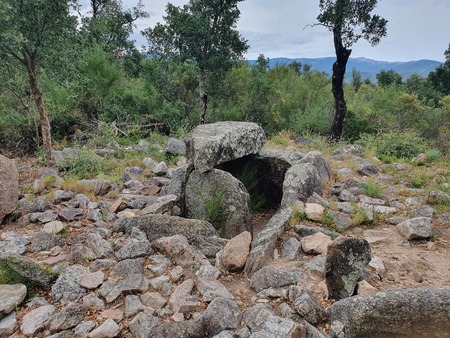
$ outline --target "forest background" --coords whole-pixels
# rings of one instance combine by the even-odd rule
[[[78,2],[40,0],[0,0],[0,151],[5,154],[23,155],[41,151],[45,138],[41,126],[42,114],[36,100],[39,95],[48,114],[53,146],[59,148],[70,142],[100,147],[114,139],[121,143],[136,142],[154,130],[179,138],[186,136],[200,121],[198,66],[193,60],[174,57],[164,58],[138,50],[130,38],[136,20],[147,15],[140,2],[132,10],[124,10],[119,0],[92,0],[88,11],[82,11]],[[384,70],[377,74],[377,83],[362,78],[357,69],[350,69],[352,79],[343,84],[348,108],[342,139],[363,144],[375,149],[380,157],[386,161],[401,157],[410,157],[426,151],[448,156],[450,152],[450,46],[445,52],[446,62],[425,78],[414,74],[405,80],[393,70]],[[269,59],[261,55],[252,66],[238,54],[227,67],[216,66],[206,70],[208,74],[203,90],[208,93],[208,110],[205,116],[205,122],[231,120],[259,122],[271,138],[285,132],[294,136],[326,135],[330,128],[334,113],[334,101],[331,92],[331,78],[325,73],[312,70],[308,65],[297,62],[269,67]],[[33,88],[33,73],[38,87]]]

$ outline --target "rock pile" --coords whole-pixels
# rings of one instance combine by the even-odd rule
[[[19,200],[20,217],[12,229],[6,226],[1,233],[0,250],[0,269],[21,278],[21,284],[0,286],[0,336],[25,337],[287,337],[345,337],[419,335],[440,337],[450,332],[450,289],[432,287],[448,281],[448,271],[426,265],[427,252],[445,265],[445,252],[440,252],[435,243],[426,241],[435,233],[435,211],[431,206],[401,197],[393,192],[378,199],[365,195],[362,183],[368,175],[394,186],[393,178],[381,173],[383,168],[358,157],[361,151],[358,147],[348,147],[335,154],[332,161],[341,165],[339,180],[321,197],[325,185],[331,174],[330,165],[319,152],[302,153],[260,149],[266,138],[258,126],[248,123],[221,123],[198,127],[188,143],[187,151],[193,162],[171,169],[148,158],[141,164],[153,171],[149,179],[140,167],[128,167],[122,175],[123,189],[103,180],[87,180],[79,182],[86,194],[62,189],[57,170],[46,170],[34,183],[35,195]],[[253,232],[250,225],[249,190],[233,175],[248,163],[266,171],[265,180],[281,206],[261,231]],[[221,227],[198,218],[205,215],[205,201],[219,194],[221,187],[233,190],[222,194],[226,223]],[[184,152],[183,145],[172,139],[165,151],[177,154]],[[363,229],[358,226],[374,223],[380,214],[387,220],[382,227]],[[428,288],[382,291],[399,286],[427,285]],[[350,155],[357,171],[344,166]],[[413,260],[420,244],[422,261]],[[29,293],[34,285],[45,291]],[[46,175],[54,176],[53,180],[45,180]],[[301,221],[291,222],[301,214]],[[27,293],[34,295],[24,302]]]

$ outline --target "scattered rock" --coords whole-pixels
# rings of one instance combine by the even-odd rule
[[[112,338],[118,336],[120,332],[120,326],[112,319],[107,319],[105,322],[91,332],[88,336],[90,338]]]
[[[17,322],[16,312],[11,312],[10,314],[0,320],[0,337],[6,337],[11,336],[14,332]]]
[[[39,265],[32,260],[28,258],[13,254],[11,255],[2,254],[0,257],[0,265],[12,269],[16,273],[29,281],[36,283],[38,286],[44,289],[49,289],[51,284],[56,278],[56,274],[55,274]]]
[[[278,240],[284,232],[289,222],[290,217],[292,213],[292,209],[286,208],[280,211],[271,218],[264,229],[255,237],[253,239],[251,246],[250,254],[245,265],[244,271],[248,273],[254,273],[260,269],[271,259]]]
[[[328,251],[326,263],[326,282],[328,291],[330,298],[339,300],[353,295],[359,278],[371,259],[371,250],[369,244],[366,240],[358,238],[350,238],[341,236],[328,245]]]
[[[184,156],[186,155],[186,144],[182,141],[178,140],[174,138],[169,138],[169,140],[165,148],[165,152],[170,154]]]
[[[250,232],[245,231],[230,240],[225,246],[223,250],[222,259],[222,263],[224,268],[229,271],[232,272],[238,271],[243,269],[247,260],[248,256],[250,252],[250,246],[252,237]]]
[[[13,284],[9,285],[7,284],[5,285],[0,285],[0,319],[6,315],[12,312],[16,307],[20,305],[25,298],[27,294],[27,287],[22,284]]]
[[[427,239],[431,237],[432,233],[432,223],[431,218],[419,217],[417,218],[409,219],[397,225],[397,229],[402,236],[408,240]]]
[[[205,265],[210,265],[209,261],[206,258],[200,251],[189,245],[189,244],[185,236],[179,235],[169,237],[164,237],[157,240],[153,242],[153,246],[160,252],[173,261],[176,265],[180,265],[185,269],[193,274],[200,266]]]
[[[321,323],[326,318],[326,314],[324,309],[320,303],[315,297],[309,289],[304,289],[296,299],[294,303],[294,306],[297,312],[300,316],[302,318],[314,325]]]
[[[101,285],[103,283],[105,274],[101,271],[97,271],[95,272],[84,275],[80,278],[80,285],[85,288],[90,289],[94,289]]]
[[[295,260],[302,249],[301,244],[300,240],[299,242],[295,237],[290,237],[284,242],[281,253],[281,257],[291,260]]]
[[[310,254],[326,254],[328,249],[328,245],[332,242],[331,238],[321,232],[317,232],[317,233],[312,235],[306,236],[301,239],[301,243],[303,252]]]
[[[49,321],[48,325],[48,329],[52,332],[56,332],[73,328],[81,322],[84,318],[87,313],[87,309],[85,306],[78,304],[70,304],[54,315]]]
[[[34,336],[45,328],[45,324],[52,316],[56,310],[55,306],[51,305],[45,305],[35,309],[24,315],[22,319],[22,323],[20,326],[22,333],[27,336]]]
[[[222,331],[231,329],[235,329],[241,324],[242,314],[237,305],[233,300],[222,298],[216,298],[210,303],[204,312],[199,319],[205,328],[207,333],[211,336],[214,336]]]
[[[143,313],[139,313],[138,315],[131,320],[129,324],[129,328],[132,334],[137,337],[154,337],[156,330],[160,325],[160,324],[157,318],[151,315]],[[171,337],[170,335],[166,337]]]
[[[254,273],[251,279],[251,287],[255,289],[258,292],[271,287],[276,288],[295,284],[304,281],[307,277],[305,273],[298,267],[294,264],[285,264],[283,265],[278,264],[266,266]]]

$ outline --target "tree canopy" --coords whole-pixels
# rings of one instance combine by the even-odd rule
[[[178,7],[169,3],[166,8],[165,24],[159,23],[153,28],[146,29],[143,33],[147,38],[149,43],[149,52],[155,54],[166,57],[176,57],[184,61],[192,61],[197,65],[199,73],[199,87],[201,103],[200,122],[204,124],[207,106],[207,95],[205,89],[205,84],[207,73],[217,70],[228,70],[235,61],[239,60],[248,47],[246,42],[235,28],[240,15],[237,4],[243,0],[190,0],[188,4]]]
[[[30,87],[40,118],[46,160],[51,163],[51,128],[48,113],[43,99],[39,81],[39,65],[46,59],[55,54],[63,48],[65,35],[75,27],[76,21],[74,17],[69,14],[69,6],[71,2],[64,0],[2,0],[0,4],[0,51],[3,62],[19,62],[27,73]]]

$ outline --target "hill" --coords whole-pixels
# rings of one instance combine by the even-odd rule
[[[441,62],[430,60],[422,60],[403,62],[396,62],[378,61],[361,57],[357,58],[350,58],[347,65],[346,79],[350,80],[352,68],[356,68],[361,74],[363,79],[369,78],[371,81],[376,82],[376,74],[383,70],[389,70],[391,69],[401,74],[404,80],[408,78],[415,73],[423,77],[427,77],[429,73],[442,64]],[[295,61],[311,65],[312,69],[325,72],[329,75],[331,75],[332,66],[335,60],[335,57],[326,57],[322,58],[297,58],[293,59],[287,58],[274,58],[269,60],[269,66],[273,67],[277,65],[282,65],[289,64]],[[257,60],[249,60],[249,64],[255,64]]]

